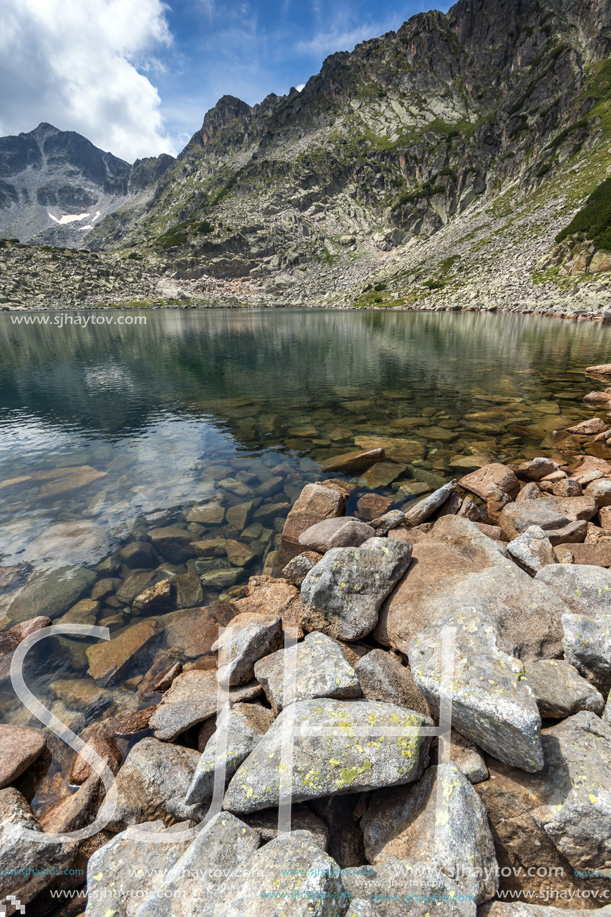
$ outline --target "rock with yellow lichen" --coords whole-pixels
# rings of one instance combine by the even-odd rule
[[[361,700],[348,701],[312,699],[298,702],[285,708],[253,752],[240,767],[230,783],[225,797],[224,808],[235,813],[247,813],[278,805],[282,797],[286,796],[297,802],[345,793],[354,793],[411,782],[420,777],[428,761],[429,737],[422,734],[422,728],[433,725],[427,717],[396,705],[381,702]]]
[[[452,728],[504,763],[535,773],[543,766],[540,730],[541,720],[535,698],[524,676],[523,667],[520,661],[497,648],[498,636],[495,625],[482,613],[466,609],[427,627],[412,641],[409,651],[410,666],[415,683],[426,699],[432,711],[438,713],[443,697],[452,702]]]

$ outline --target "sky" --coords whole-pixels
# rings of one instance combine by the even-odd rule
[[[397,28],[409,17],[428,8],[447,10],[450,3],[421,0],[166,0],[0,0],[0,136],[30,131],[42,121],[83,134],[97,146],[131,162],[140,157],[179,152],[202,123],[204,114],[224,94],[234,95],[253,105],[270,93],[286,94],[293,85],[298,89],[319,70],[325,58],[336,51],[350,50],[359,42]]]

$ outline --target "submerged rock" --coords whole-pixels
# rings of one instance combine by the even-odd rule
[[[307,575],[302,585],[303,614],[302,621],[305,631],[318,630],[335,638],[351,641],[357,641],[372,631],[376,625],[380,606],[409,566],[412,552],[411,546],[399,541],[376,537],[371,539],[359,548],[337,548],[328,552],[323,558]]]
[[[11,623],[18,624],[40,615],[54,619],[60,616],[78,601],[81,596],[92,586],[96,579],[96,574],[92,571],[82,567],[66,565],[50,571],[41,570],[33,573],[25,585],[15,596],[8,606],[7,615]]]
[[[43,752],[46,746],[45,736],[42,730],[12,725],[0,724],[0,789],[7,787],[29,768]]]
[[[313,700],[300,701],[284,709],[254,751],[235,774],[226,793],[224,808],[237,813],[247,813],[278,805],[281,789],[286,779],[293,802],[299,802],[348,792],[354,793],[385,786],[411,782],[419,777],[425,767],[430,739],[408,730],[430,724],[428,718],[395,705],[369,701]],[[283,760],[283,744],[285,740],[285,723],[294,716],[295,731],[292,755],[292,769],[286,778],[287,765]],[[316,735],[317,727],[333,731],[327,735]],[[403,734],[388,734],[392,729]]]
[[[161,625],[151,618],[140,622],[130,627],[108,642],[101,642],[88,647],[86,653],[89,664],[88,674],[95,680],[104,686],[120,681],[137,663],[146,668],[150,664],[152,645],[156,640],[161,631]]]

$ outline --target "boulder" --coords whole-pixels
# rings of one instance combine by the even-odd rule
[[[589,374],[600,376],[611,376],[611,364],[600,364],[588,367],[585,371],[588,375]]]
[[[451,760],[458,768],[471,784],[477,784],[489,778],[489,773],[482,753],[478,747],[455,730],[451,730],[451,752],[450,756]]]
[[[454,492],[457,485],[457,481],[451,481],[429,495],[424,497],[414,505],[408,507],[404,507],[404,522],[409,526],[414,527],[419,525],[426,521],[433,513],[443,505]]]
[[[282,574],[288,582],[297,587],[300,588],[306,575],[312,568],[321,559],[322,555],[312,551],[306,551],[296,556],[290,560],[282,570]]]
[[[555,503],[560,512],[564,515],[571,521],[576,522],[582,520],[587,522],[592,519],[598,511],[598,506],[596,501],[592,496],[582,495],[584,496],[566,497],[561,498],[555,497],[551,498]]]
[[[533,459],[522,463],[517,467],[517,475],[524,480],[537,482],[558,470],[558,464],[554,461],[546,457],[537,457]]]
[[[534,695],[542,717],[562,719],[577,713],[581,710],[589,710],[599,715],[603,714],[604,700],[601,694],[580,675],[574,667],[564,660],[540,660],[535,662],[525,662],[524,669],[527,681]]]
[[[586,436],[599,434],[609,429],[608,425],[599,417],[595,417],[586,420],[567,428],[565,432],[577,435]]]
[[[23,587],[16,594],[8,606],[7,617],[12,624],[19,624],[38,616],[45,616],[54,619],[60,616],[76,603],[83,594],[92,587],[96,579],[96,573],[83,567],[66,565],[52,570],[39,570],[34,572]]]
[[[429,724],[428,718],[395,705],[369,701],[313,700],[300,701],[284,709],[253,752],[241,766],[231,781],[225,797],[224,808],[235,813],[247,813],[278,805],[281,789],[285,785],[294,803],[344,793],[356,793],[381,787],[411,782],[421,775],[428,758],[429,738],[418,733],[405,733],[405,729],[417,729]],[[285,723],[295,728],[292,750],[292,767],[285,778],[287,765],[283,760],[283,745],[285,741]],[[330,735],[316,735],[316,729],[334,730]]]
[[[150,726],[154,731],[156,738],[166,741],[171,741],[192,726],[204,721],[216,714],[219,704],[219,687],[216,670],[203,671],[196,669],[191,669],[178,676],[164,694],[160,703],[150,721]],[[254,699],[262,692],[258,683],[229,688],[229,701],[233,704]]]
[[[164,628],[163,639],[168,650],[176,652],[188,659],[198,659],[209,655],[211,663],[215,664],[212,647],[218,638],[220,629],[227,627],[238,612],[236,605],[231,603],[216,603],[209,606],[178,610],[163,616],[159,620]]]
[[[258,614],[279,615],[282,620],[283,628],[297,628],[300,637],[304,635],[301,626],[302,604],[300,590],[281,578],[276,579],[270,576],[261,575],[250,577],[247,588],[247,595],[233,603],[236,613],[242,613],[246,612]]]
[[[162,629],[159,623],[153,619],[147,619],[133,625],[109,641],[102,641],[87,647],[86,653],[89,664],[88,673],[93,679],[106,686],[124,679],[128,672],[138,665],[144,670],[150,665],[152,648]]]
[[[584,912],[582,908],[578,910],[536,905],[524,902],[507,902],[495,901],[482,906],[478,913],[478,917],[583,917]],[[598,909],[599,917],[611,917],[611,905]],[[557,889],[551,889],[552,895]],[[545,901],[545,892],[543,897]]]
[[[545,767],[536,774],[527,774],[490,760],[491,779],[476,786],[486,809],[495,840],[498,860],[513,871],[502,887],[531,891],[534,898],[548,890],[553,875],[553,891],[561,893],[566,901],[571,891],[591,887],[600,888],[600,880],[579,877],[573,870],[607,869],[610,857],[611,835],[611,813],[607,802],[611,785],[611,728],[590,712],[583,711],[542,732],[542,739]]]
[[[133,746],[116,777],[117,797],[117,806],[107,825],[109,831],[118,832],[136,824],[161,819],[166,825],[189,820],[198,821],[201,813],[197,806],[189,806],[184,801],[200,757],[199,753],[190,749],[161,742],[154,738],[144,738]],[[100,819],[105,820],[113,813],[109,801],[105,801],[99,812]]]
[[[545,566],[556,562],[553,547],[545,531],[540,526],[530,526],[520,535],[507,545],[507,550],[512,559],[523,569],[532,576]]]
[[[503,492],[513,498],[519,491],[519,482],[513,471],[505,465],[498,463],[491,463],[477,469],[462,477],[458,483],[460,487],[473,493],[485,500],[496,490]]]
[[[535,579],[539,582],[545,584],[556,593],[565,604],[568,610],[576,614],[592,615],[611,614],[611,571],[595,566],[574,564],[556,564],[546,567],[538,572]]]
[[[355,641],[370,633],[376,627],[379,610],[384,600],[408,568],[412,552],[411,546],[400,541],[374,537],[359,548],[335,548],[325,554],[322,560],[307,574],[301,589],[303,605],[302,625],[306,631],[318,630],[333,637],[349,641]]]
[[[405,523],[405,514],[401,510],[393,509],[374,519],[369,523],[377,536],[382,537],[386,535],[392,530]]]
[[[562,614],[567,612],[567,605],[547,587],[533,579],[508,559],[501,544],[486,537],[473,522],[455,516],[445,516],[436,522],[430,534],[414,544],[412,566],[381,609],[375,635],[377,641],[406,654],[413,638],[433,623],[451,613],[473,608],[498,625],[502,650],[523,659],[560,656],[562,632],[560,620]]]
[[[170,579],[165,579],[146,589],[132,601],[132,612],[136,615],[146,616],[165,612],[169,610],[172,604],[172,584]]]
[[[322,463],[321,468],[322,473],[337,472],[347,474],[351,474],[363,472],[377,463],[383,460],[385,456],[383,448],[376,448],[366,451],[355,451],[335,456]]]
[[[446,628],[455,630],[453,653],[454,661],[450,676],[452,687],[452,727],[457,731],[503,762],[529,772],[535,772],[543,766],[540,731],[541,720],[534,696],[525,679],[522,665],[513,657],[499,650],[497,630],[483,614],[466,609],[433,624],[414,639],[409,649],[410,666],[414,680],[433,712],[437,714],[443,696],[442,638]]]
[[[426,715],[430,714],[424,698],[414,683],[410,670],[389,652],[379,649],[374,649],[356,663],[355,670],[364,696],[369,700],[375,700],[396,704]]]
[[[0,790],[10,785],[34,763],[46,748],[45,736],[42,730],[13,725],[0,724]]]
[[[564,632],[563,645],[566,657],[584,676],[599,684],[607,687],[611,686],[611,614],[584,615],[576,614],[562,615],[562,624]]]
[[[341,650],[331,638],[319,632],[313,632],[306,635],[304,641],[286,650],[280,650],[260,660],[255,664],[254,673],[262,687],[274,713],[278,714],[288,703],[314,698],[327,697],[341,699],[361,697],[361,691],[356,673],[346,660]],[[288,686],[288,695],[284,692]]]
[[[355,898],[365,901],[374,906],[376,914],[380,917],[432,917],[438,913],[441,917],[476,917],[476,903],[462,894],[462,884],[427,864],[413,860],[394,860],[390,858],[374,865],[342,870],[342,881],[345,889]],[[349,909],[347,917],[352,917]]]
[[[404,474],[408,467],[406,464],[401,464],[385,461],[379,461],[361,476],[359,483],[361,486],[374,489],[386,487],[403,474]]]
[[[228,813],[221,813],[213,817],[198,834],[178,861],[171,864],[158,886],[137,911],[137,917],[209,917],[215,912],[216,903],[225,883],[238,876],[244,884],[243,871],[249,869],[249,863],[260,844],[259,833]]]
[[[254,749],[273,721],[273,717],[270,711],[258,705],[239,703],[232,707],[228,706],[224,707],[217,720],[216,731],[209,740],[195,770],[185,801],[188,806],[212,800],[217,772],[222,775],[220,779],[224,779],[223,790],[240,765]]]
[[[346,505],[346,496],[338,491],[320,484],[308,484],[304,488],[289,513],[283,531],[283,539],[291,544],[299,544],[299,536],[313,525],[325,519],[342,516]]]
[[[349,900],[344,891],[337,863],[322,850],[311,832],[298,830],[279,837],[264,845],[248,862],[248,875],[243,878],[239,873],[229,878],[219,890],[210,913],[211,917],[285,917],[338,917],[345,913]]]
[[[42,843],[22,834],[19,829],[23,828],[43,836],[41,828],[25,798],[13,786],[0,790],[0,903],[13,894],[23,905],[28,905],[39,893],[49,886],[62,871],[70,867],[77,853],[77,848],[75,844],[49,837]],[[9,902],[9,913],[15,913]]]
[[[534,482],[530,482],[524,485],[516,497],[516,502],[522,502],[528,500],[541,499],[544,495],[538,485]]]
[[[561,511],[556,501],[550,497],[543,497],[536,500],[525,500],[509,504],[503,508],[498,521],[504,536],[508,541],[512,541],[532,526],[537,526],[547,532],[564,527],[571,521],[568,516]]]
[[[316,815],[310,809],[307,804],[291,805],[291,830],[303,830],[311,832],[321,849],[329,852],[330,833],[324,820]],[[270,809],[244,816],[245,822],[259,833],[262,843],[266,843],[279,836],[279,813],[277,809]]]
[[[611,566],[611,541],[602,541],[598,543],[579,544],[565,543],[558,545],[554,550],[556,558],[558,564],[572,564],[580,566],[589,566],[606,568],[608,570]]]
[[[118,917],[134,917],[142,904],[144,895],[153,893],[189,845],[187,839],[172,841],[173,836],[185,829],[183,824],[164,829],[163,821],[157,820],[134,827],[129,827],[93,853],[87,864],[87,908],[84,917],[109,917],[109,893],[113,893],[111,912]]]
[[[493,898],[497,890],[497,866],[494,844],[484,807],[474,789],[453,762],[428,769],[417,782],[404,786],[376,791],[371,797],[362,824],[366,856],[370,863],[377,864],[386,860],[419,860],[450,875],[461,875],[463,895],[473,895],[477,905]]]
[[[588,484],[585,491],[585,495],[595,500],[599,509],[603,507],[611,506],[611,480],[605,479],[599,479]]]
[[[305,548],[323,554],[332,548],[349,546],[358,547],[376,534],[373,528],[355,517],[339,517],[325,520],[312,526],[299,536],[299,544]]]
[[[160,554],[169,561],[173,563],[181,563],[193,555],[192,542],[195,540],[193,534],[187,530],[176,525],[172,525],[153,529],[148,532],[148,536],[153,545]]]
[[[249,683],[254,677],[254,664],[260,659],[279,649],[282,645],[283,637],[282,620],[279,616],[243,613],[235,617],[213,645],[212,649],[218,653],[219,664],[218,677],[219,684],[238,685]]]

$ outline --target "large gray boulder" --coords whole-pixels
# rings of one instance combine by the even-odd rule
[[[57,875],[70,867],[77,853],[77,844],[48,837],[43,843],[23,835],[19,829],[24,828],[43,836],[41,827],[25,798],[13,786],[0,790],[0,903],[12,894],[24,905],[29,904],[38,894],[52,883]],[[14,913],[15,909],[8,904],[8,914]]]
[[[359,681],[354,669],[350,666],[338,645],[329,637],[318,632],[306,634],[304,641],[288,649],[278,651],[260,660],[255,664],[255,676],[261,685],[274,712],[278,714],[286,704],[311,698],[328,697],[339,699],[351,699],[362,696]],[[285,697],[285,687],[289,689],[289,697]],[[288,682],[285,686],[285,672]]]
[[[456,489],[457,482],[454,480],[439,488],[409,508],[404,507],[405,523],[409,526],[414,527],[423,523],[453,495]]]
[[[108,822],[108,829],[115,832],[124,830],[131,825],[161,819],[167,824],[190,820],[198,821],[201,813],[197,806],[188,806],[184,801],[200,757],[198,752],[184,747],[165,744],[153,738],[145,738],[133,746],[116,777],[117,803],[114,813]],[[100,809],[99,817],[105,821],[112,811],[107,800]]]
[[[400,541],[376,537],[370,539],[359,548],[337,548],[328,552],[323,558],[306,576],[301,587],[303,606],[302,624],[306,631],[318,630],[332,637],[355,642],[370,633],[376,626],[380,606],[409,566],[412,550],[410,545]]]
[[[189,845],[188,839],[172,840],[174,836],[184,831],[185,825],[176,825],[165,830],[162,820],[158,820],[129,828],[114,837],[91,856],[87,866],[87,902],[86,917],[108,917],[110,909],[114,917],[134,917],[142,903],[143,897],[153,892],[162,882],[165,876]],[[108,908],[110,900],[108,896],[112,891],[112,908]],[[154,837],[155,842],[149,841],[149,836]]]
[[[578,614],[611,614],[611,570],[598,566],[574,564],[555,564],[546,567],[537,573],[535,579],[551,588],[568,607],[566,611]]]
[[[545,566],[557,563],[552,545],[545,531],[539,526],[530,526],[520,535],[507,545],[507,550],[512,559],[529,574],[533,576]]]
[[[438,870],[432,869],[426,864],[412,860],[394,860],[389,858],[375,865],[342,870],[342,882],[345,889],[354,897],[372,904],[381,917],[432,917],[437,914],[441,917],[476,917],[477,908],[475,902],[463,893],[462,883]],[[347,917],[351,917],[349,910]]]
[[[529,685],[534,695],[542,717],[562,719],[575,714],[582,710],[590,710],[600,716],[604,708],[604,700],[600,692],[580,675],[576,668],[564,660],[541,660],[537,662],[524,662],[524,671]]]
[[[608,802],[611,791],[611,728],[591,712],[583,711],[542,732],[545,767],[536,774],[527,774],[489,760],[491,779],[478,785],[476,789],[486,808],[494,836],[498,859],[511,868],[511,887],[532,892],[535,900],[550,887],[550,876],[554,876],[553,887],[562,893],[564,900],[582,893],[578,889],[592,888],[592,879],[583,878],[583,870],[607,870],[611,861],[611,810]],[[543,875],[527,871],[535,864],[546,870]],[[600,888],[600,877],[594,880],[594,887]]]
[[[272,723],[274,717],[270,711],[258,705],[244,704],[237,704],[233,707],[225,706],[217,720],[216,731],[209,740],[195,770],[185,801],[187,806],[210,801],[212,797],[217,771],[224,774],[223,790],[238,768],[253,750]]]
[[[137,917],[210,917],[214,911],[216,902],[224,884],[243,872],[260,844],[259,833],[228,813],[220,813],[211,819],[199,833],[181,857],[167,870],[162,882],[137,911]]]
[[[290,792],[293,803],[345,793],[353,793],[411,782],[420,776],[428,760],[429,737],[418,734],[416,730],[431,724],[428,718],[395,705],[370,701],[314,700],[300,701],[284,709],[254,751],[238,770],[230,784],[225,797],[224,808],[237,814],[252,812],[278,805],[282,791]],[[321,728],[327,733],[317,734]]]
[[[278,837],[262,847],[249,861],[247,873],[243,876],[239,874],[228,879],[220,889],[212,907],[201,912],[202,917],[289,917],[340,917],[344,916],[349,903],[342,884],[340,870],[336,862],[324,852],[310,832],[298,830]]]
[[[611,682],[611,614],[584,615],[572,614],[561,617],[564,633],[563,645],[566,657],[583,675],[590,678],[600,685],[610,686]]]
[[[191,727],[208,719],[216,713],[220,704],[219,689],[216,670],[205,670],[191,669],[175,678],[170,687],[164,694],[158,707],[150,721],[150,725],[155,733],[155,737],[165,741],[171,741]],[[232,687],[228,692],[228,700],[232,704],[251,700],[261,694],[261,686],[254,681],[249,684]],[[227,693],[223,690],[221,696],[223,703]]]
[[[218,682],[225,685],[242,685],[252,680],[254,676],[254,664],[261,658],[279,649],[282,645],[283,633],[281,616],[277,615],[268,615],[245,612],[236,616],[212,646],[212,650],[219,653]]]
[[[540,731],[541,719],[534,696],[524,677],[523,668],[519,661],[498,648],[498,635],[493,625],[480,613],[465,610],[432,625],[416,637],[409,649],[410,667],[416,684],[435,713],[439,711],[441,698],[445,696],[443,686],[442,643],[444,632],[454,632],[453,667],[451,674],[452,720],[453,728],[501,761],[530,772],[541,769],[543,762]]]
[[[560,529],[567,525],[570,521],[569,516],[561,511],[556,501],[550,497],[544,497],[536,500],[526,500],[507,504],[500,513],[498,523],[506,540],[511,541],[532,526],[536,526],[548,532]]]
[[[460,878],[464,894],[473,895],[478,905],[490,899],[496,894],[498,871],[494,845],[485,810],[476,792],[454,763],[431,767],[415,784],[374,792],[362,821],[365,849],[368,861],[374,865],[387,859],[406,860],[416,859],[435,869]]]
[[[413,547],[413,561],[407,573],[381,608],[375,636],[379,642],[406,654],[413,639],[434,622],[465,609],[474,609],[497,626],[501,649],[521,659],[555,658],[562,654],[561,615],[568,612],[568,606],[544,583],[533,579],[509,559],[503,546],[484,535],[472,521],[456,516],[444,516],[436,522],[430,534],[418,540]]]
[[[303,547],[320,553],[324,553],[336,547],[359,546],[370,538],[375,536],[376,532],[371,526],[354,517],[339,517],[324,520],[312,526],[299,536],[299,544]]]

